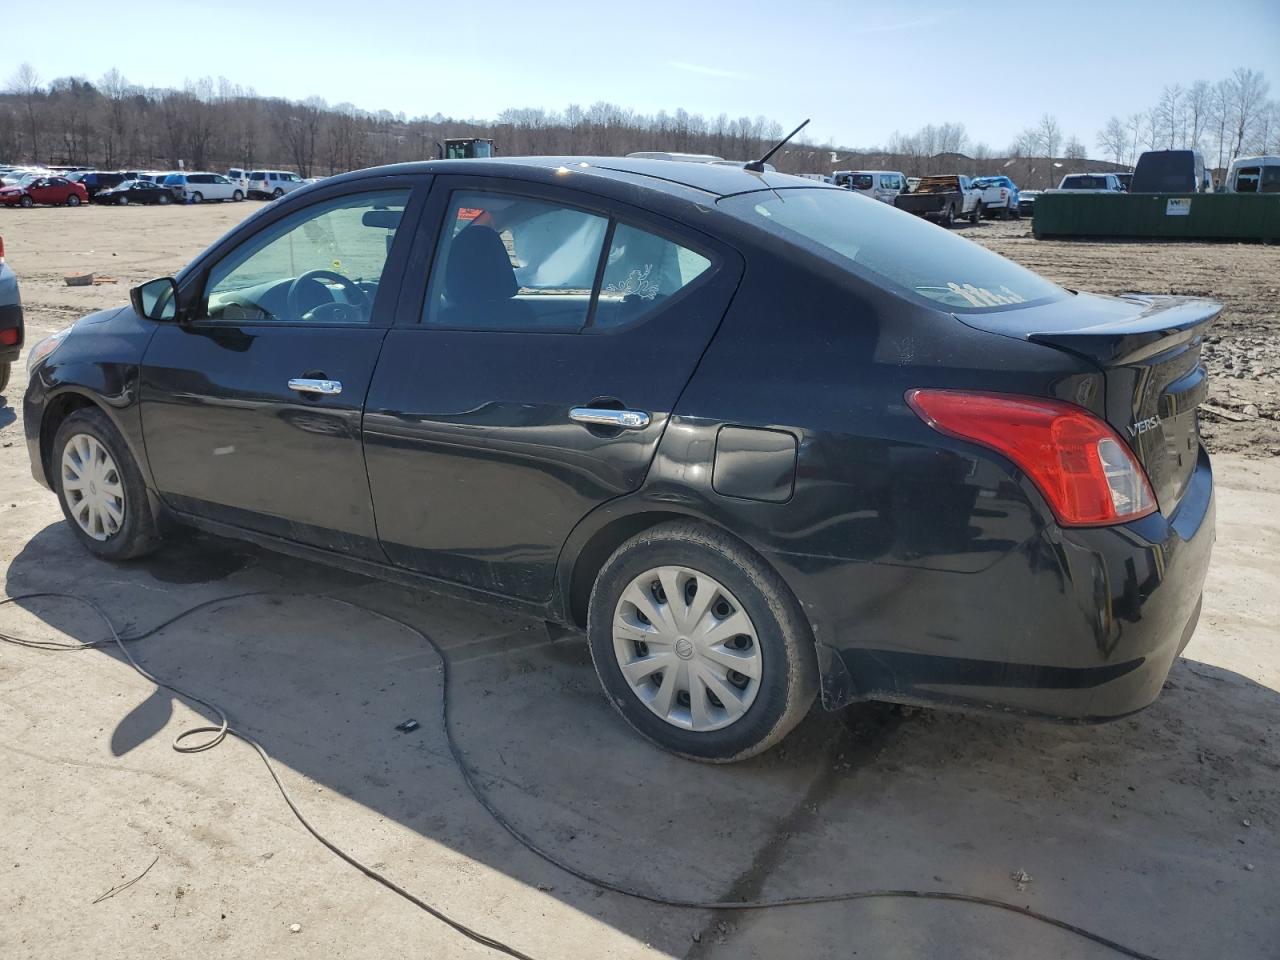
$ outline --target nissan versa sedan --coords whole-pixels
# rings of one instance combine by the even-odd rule
[[[827,709],[863,699],[1010,711],[1079,722],[1119,717],[1151,704],[1196,625],[1214,533],[1214,486],[1195,411],[1207,391],[1200,342],[1219,305],[1176,297],[1103,297],[1066,290],[950,232],[850,191],[768,171],[647,159],[537,158],[430,162],[359,171],[303,188],[260,210],[178,273],[136,287],[130,305],[90,315],[33,348],[23,414],[34,476],[57,494],[71,531],[96,556],[120,561],[154,551],[173,521],[413,586],[446,590],[584,629],[607,699],[643,737],[686,757],[726,762],[756,754],[783,738],[819,697]]]

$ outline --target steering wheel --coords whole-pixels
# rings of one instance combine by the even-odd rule
[[[342,323],[353,322],[364,322],[369,300],[364,290],[352,280],[331,270],[318,269],[304,272],[291,283],[287,296],[287,315],[307,320]],[[329,281],[341,287],[347,298],[346,304],[334,301],[316,306],[304,314],[300,313],[300,294],[304,281],[319,283]]]

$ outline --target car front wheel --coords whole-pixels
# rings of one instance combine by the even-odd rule
[[[141,474],[122,436],[105,414],[96,408],[84,408],[74,412],[63,421],[55,435],[49,468],[64,515],[77,539],[92,553],[105,559],[118,560],[131,559],[150,553],[159,545],[159,535]]]
[[[34,204],[34,200],[29,196],[25,195],[20,198],[19,205],[24,208],[31,208]]]
[[[242,191],[238,189],[234,191],[232,198],[234,202],[240,202],[244,200],[244,195]]]
[[[610,557],[598,575],[588,606],[588,639],[597,674],[613,706],[636,731],[660,747],[692,759],[724,763],[751,757],[775,745],[803,718],[816,696],[818,675],[813,637],[798,604],[778,574],[739,540],[695,522],[674,522],[653,527],[626,542]]]
[[[66,204],[71,207],[78,207],[81,203],[81,199],[77,194],[73,193],[67,197]]]

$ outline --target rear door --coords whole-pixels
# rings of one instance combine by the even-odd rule
[[[557,557],[572,528],[597,505],[640,487],[672,409],[720,321],[742,274],[738,254],[698,233],[581,192],[490,178],[437,178],[408,276],[430,275],[416,290],[408,288],[374,376],[364,422],[366,460],[380,538],[392,562],[431,576],[527,601],[549,598]]]
[[[380,559],[359,431],[364,400],[392,315],[412,232],[400,229],[414,188],[426,189],[418,179],[388,178],[320,192],[309,205],[270,211],[251,231],[226,242],[183,286],[183,301],[193,315],[184,322],[161,324],[144,355],[141,383],[142,420],[148,459],[160,496],[173,510],[355,556]]]

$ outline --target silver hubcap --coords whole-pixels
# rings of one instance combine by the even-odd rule
[[[733,594],[720,583],[697,570],[680,566],[664,566],[647,571],[634,579],[622,593],[613,617],[613,648],[620,670],[637,698],[664,721],[683,729],[704,732],[725,728],[742,717],[757,697],[762,673],[762,656],[755,627]]]
[[[125,503],[122,479],[114,462],[104,446],[93,435],[77,434],[71,437],[64,448],[61,460],[61,485],[71,514],[78,526],[94,540],[104,541],[120,530],[125,516]]]

